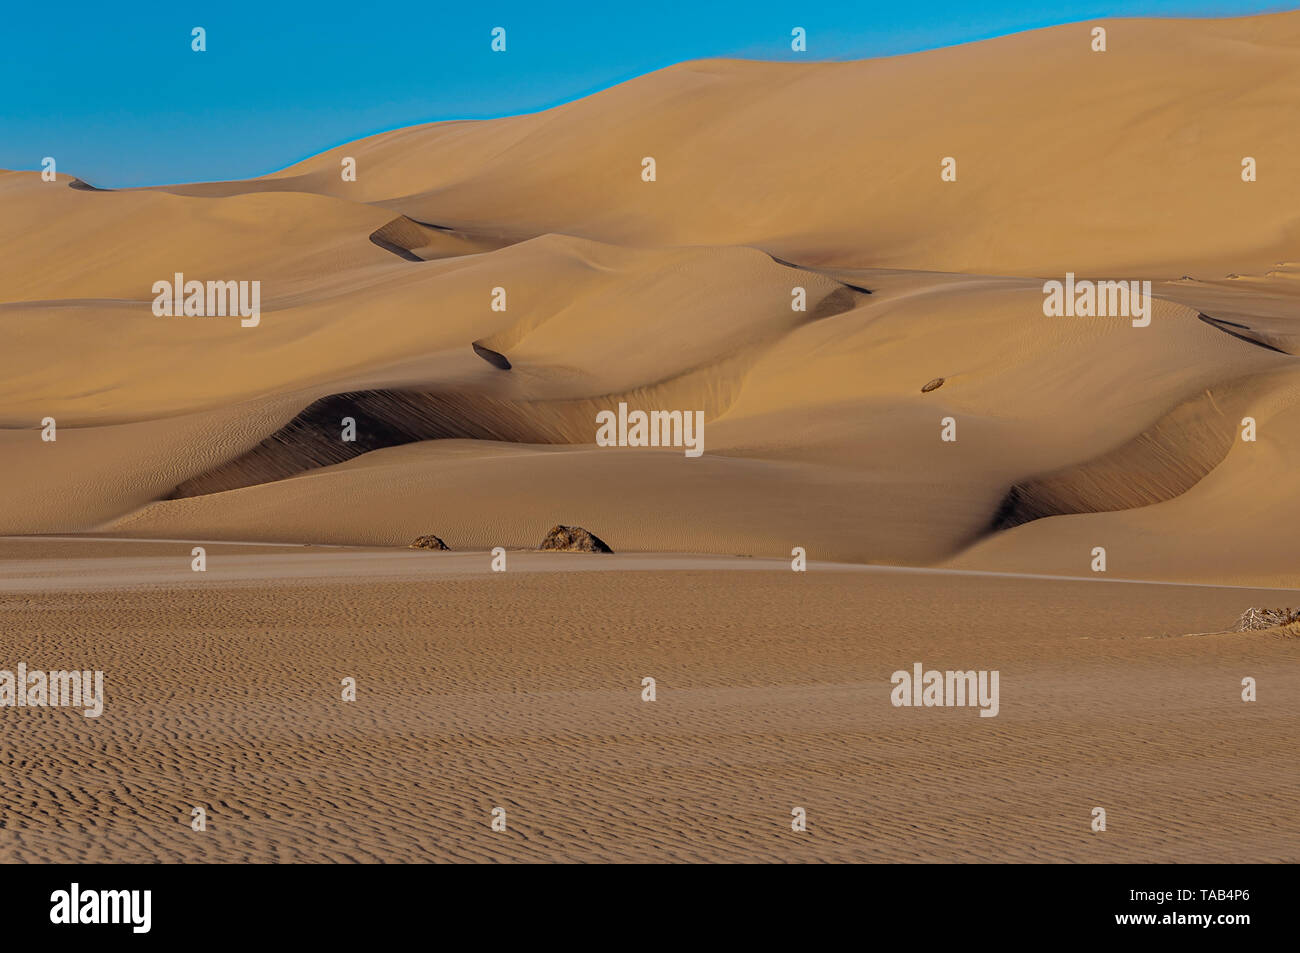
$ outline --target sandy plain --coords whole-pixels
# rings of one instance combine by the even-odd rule
[[[1300,858],[1300,774],[1291,754],[1300,724],[1300,639],[1292,631],[1224,632],[1245,605],[1277,603],[1277,591],[815,564],[796,574],[782,561],[741,558],[510,553],[505,574],[490,571],[491,554],[208,545],[209,571],[192,573],[188,548],[172,543],[7,540],[0,544],[0,608],[7,659],[51,670],[74,664],[105,671],[105,712],[96,719],[65,709],[6,710],[5,783],[0,789],[0,856],[9,861],[798,861],[1293,862]],[[981,719],[976,708],[899,708],[890,703],[892,672],[925,667],[1000,670],[999,715]],[[209,811],[206,832],[190,830],[193,806]],[[357,678],[357,701],[342,702],[340,681]],[[1241,701],[1244,676],[1257,679],[1258,701]],[[808,831],[791,831],[792,808],[807,810]],[[490,830],[492,808],[506,808],[507,831]],[[1092,809],[1107,809],[1107,831],[1092,833]],[[656,701],[641,700],[643,677],[656,678]]]

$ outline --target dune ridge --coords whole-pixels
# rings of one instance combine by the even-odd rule
[[[1216,467],[1227,455],[1236,437],[1236,422],[1225,415],[1211,390],[1173,409],[1152,426],[1114,451],[1070,469],[1013,485],[994,518],[993,530],[1002,530],[1048,516],[1130,509],[1172,499],[1186,492]]]

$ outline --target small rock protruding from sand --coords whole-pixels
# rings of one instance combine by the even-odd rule
[[[581,552],[594,553],[612,553],[611,549],[603,540],[581,527],[575,527],[556,525],[549,532],[538,548],[543,551]]]
[[[1236,626],[1236,631],[1247,631],[1272,628],[1278,626],[1286,625],[1300,620],[1300,610],[1294,610],[1290,608],[1265,608],[1251,607],[1241,615]]]
[[[921,393],[927,393],[937,389],[944,384],[946,378],[938,377],[925,384],[921,389]]]
[[[499,352],[482,345],[477,342],[472,342],[472,348],[477,355],[493,366],[501,370],[511,370],[512,366],[507,357],[503,354]]]
[[[410,544],[409,548],[416,549],[440,551],[450,551],[450,547],[446,545],[444,541],[435,535],[430,534],[420,536]]]

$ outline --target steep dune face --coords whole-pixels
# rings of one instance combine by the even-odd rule
[[[425,261],[487,251],[513,243],[510,239],[481,235],[474,235],[448,228],[424,224],[403,216],[399,216],[370,234],[370,242],[408,261]]]
[[[1172,499],[1189,490],[1225,458],[1236,438],[1237,423],[1222,411],[1212,391],[1206,391],[1203,395],[1177,407],[1128,443],[1098,458],[1056,473],[1014,484],[994,516],[992,529],[1002,530],[1048,516],[1130,509]]]
[[[38,420],[24,427],[0,429],[0,453],[5,461],[0,502],[0,534],[82,533],[135,508],[166,497],[178,483],[189,480],[256,446],[266,432],[278,429],[294,417],[296,403],[271,400],[183,416],[99,426],[75,427],[58,425],[56,441],[43,442]]]
[[[1113,575],[1270,581],[1300,570],[1284,529],[1300,419],[1293,411],[1300,329],[1296,134],[1278,113],[1300,97],[1300,14],[1220,21],[1109,21],[1107,52],[1093,53],[1089,25],[1072,25],[919,55],[854,63],[688,62],[538,115],[417,127],[360,140],[260,180],[106,192],[24,173],[0,173],[0,442],[5,454],[0,533],[101,531],[131,535],[403,545],[432,532],[456,549],[533,545],[555,523],[589,527],[619,552],[659,549],[783,556],[802,545],[811,558],[1086,574],[1092,545],[1109,545]],[[1066,274],[1152,280],[1152,320],[1045,315],[1043,282]],[[191,279],[260,281],[261,318],[154,316],[152,287],[179,272]],[[597,446],[597,416],[618,408],[703,414],[703,457],[679,447]],[[356,158],[358,181],[341,180],[341,157]],[[1244,156],[1257,160],[1258,182],[1241,180]],[[940,179],[942,158],[956,158],[956,182]],[[58,440],[42,440],[42,420],[53,417]]]
[[[1077,575],[1089,574],[1095,547],[1105,548],[1108,575],[1123,578],[1176,579],[1197,582],[1294,588],[1298,572],[1294,527],[1300,511],[1296,498],[1294,474],[1300,462],[1300,378],[1291,371],[1262,381],[1244,402],[1239,394],[1234,411],[1248,407],[1258,426],[1257,442],[1235,441],[1225,458],[1186,492],[1159,503],[1134,509],[1055,516],[990,536],[945,564],[955,567]]]

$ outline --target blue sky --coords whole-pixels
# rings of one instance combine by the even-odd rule
[[[704,57],[791,58],[790,31],[796,25],[808,30],[808,58],[837,59],[889,55],[960,43],[1062,22],[1121,16],[1227,16],[1288,9],[1296,3],[1181,0],[1094,3],[1089,0],[937,0],[833,2],[603,0],[599,2],[336,2],[130,2],[123,3],[9,4],[0,43],[0,168],[36,169],[47,154],[56,157],[59,169],[106,188],[263,175],[335,145],[376,132],[437,119],[489,117],[543,109],[676,62]],[[206,28],[208,52],[191,52],[191,28]],[[491,29],[507,29],[507,52],[491,52]]]

